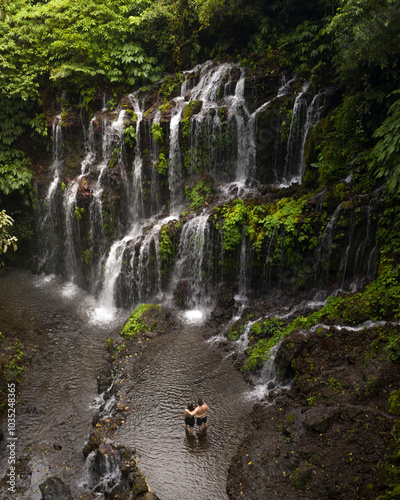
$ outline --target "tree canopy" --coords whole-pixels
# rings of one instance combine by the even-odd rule
[[[139,86],[151,84],[162,77],[163,73],[184,69],[204,60],[226,54],[240,59],[263,70],[263,62],[277,60],[282,69],[290,67],[316,80],[332,79],[344,88],[343,113],[335,112],[333,129],[345,130],[338,120],[348,116],[349,103],[360,102],[357,111],[372,131],[353,151],[354,158],[363,154],[369,160],[372,175],[393,177],[390,186],[400,186],[395,147],[397,128],[392,125],[399,78],[400,32],[400,3],[396,0],[275,0],[250,2],[243,0],[88,0],[81,2],[70,0],[1,0],[0,5],[0,169],[2,176],[0,194],[7,195],[16,191],[26,192],[32,176],[29,170],[29,159],[19,140],[26,134],[42,136],[46,133],[42,104],[46,93],[70,92],[91,98],[98,88],[120,94]],[[392,140],[384,138],[384,130],[389,130]]]

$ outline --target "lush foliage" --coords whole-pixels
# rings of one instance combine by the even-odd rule
[[[17,244],[16,246],[17,239],[15,236],[11,236],[9,232],[11,227],[14,222],[12,218],[6,214],[5,209],[0,212],[0,255],[6,252],[9,246],[12,246],[15,251],[17,248]]]
[[[53,0],[33,3],[21,0],[6,5],[7,21],[1,23],[2,57],[0,65],[4,84],[0,86],[10,95],[18,95],[27,100],[38,93],[43,78],[49,78],[57,83],[71,85],[84,89],[100,80],[126,85],[132,85],[144,80],[154,80],[159,78],[160,70],[157,66],[155,58],[147,55],[133,29],[129,19],[130,15],[146,8],[146,2],[131,3],[125,0],[109,1],[89,0],[85,2],[76,2],[69,0]]]
[[[164,270],[173,263],[175,255],[175,250],[168,232],[170,228],[168,224],[162,228],[160,236],[159,245],[159,251],[161,263],[162,270]]]
[[[375,130],[374,137],[380,139],[372,150],[370,156],[370,168],[374,170],[376,177],[388,177],[388,189],[392,192],[400,193],[400,99],[394,102],[389,109],[387,117],[380,127]],[[400,95],[400,89],[392,94]]]
[[[19,384],[23,375],[26,356],[24,350],[23,344],[16,339],[8,339],[0,332],[0,418],[3,412],[7,407],[7,384],[12,382],[13,383]]]
[[[207,185],[204,181],[200,181],[195,187],[191,188],[187,187],[185,190],[186,197],[191,201],[190,209],[194,210],[200,208],[204,203],[206,198],[212,194],[213,189]]]

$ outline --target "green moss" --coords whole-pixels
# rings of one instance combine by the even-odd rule
[[[127,322],[121,331],[120,334],[122,337],[128,340],[135,336],[140,334],[147,330],[151,330],[154,325],[145,324],[143,316],[150,308],[157,308],[161,311],[161,306],[156,306],[152,304],[139,304],[136,308],[131,314]]]
[[[124,143],[128,146],[132,148],[134,147],[136,139],[136,127],[132,125],[128,125],[124,130]]]
[[[251,332],[256,336],[260,338],[271,337],[277,329],[281,327],[283,323],[276,317],[267,319],[263,322],[264,321],[259,321],[253,324],[251,328]]]
[[[169,168],[168,161],[165,157],[165,155],[164,153],[160,153],[159,155],[159,159],[158,160],[154,165],[155,168],[159,174],[164,176],[167,175],[168,169]]]
[[[259,340],[255,345],[247,350],[248,358],[244,369],[252,370],[260,367],[267,358],[269,350],[282,338],[289,335],[295,331],[302,329],[306,330],[319,323],[326,322],[339,322],[351,325],[356,325],[368,319],[377,320],[396,320],[400,318],[400,271],[393,261],[386,259],[384,264],[382,264],[380,276],[366,287],[362,292],[341,297],[330,297],[325,306],[307,317],[299,316],[286,326],[275,329],[271,338]],[[400,342],[397,328],[388,328],[381,331],[381,339],[390,361],[400,362]]]
[[[184,138],[185,138],[189,137],[190,131],[190,118],[201,110],[202,105],[202,101],[198,100],[194,100],[189,102],[185,108],[183,113],[183,117],[181,122],[182,126],[182,134]]]
[[[186,187],[185,192],[186,196],[191,202],[190,208],[193,210],[200,208],[205,202],[207,197],[213,193],[214,189],[203,181],[200,181],[196,186],[192,188]]]
[[[240,319],[236,321],[235,321],[231,327],[229,332],[228,335],[229,340],[234,341],[238,340],[240,336],[244,331],[247,320],[245,319]]]
[[[155,122],[152,126],[151,132],[155,141],[160,144],[163,142],[164,134],[161,124],[159,122]]]
[[[291,414],[287,415],[286,420],[286,421],[288,425],[292,425],[295,421],[295,419],[294,415]]]
[[[388,413],[392,415],[400,415],[400,390],[396,390],[390,394],[388,404]]]
[[[21,380],[24,373],[24,368],[26,356],[23,344],[15,339],[8,339],[0,332],[0,421],[7,404],[8,384],[13,383],[16,389]]]
[[[164,270],[170,265],[174,262],[175,254],[175,250],[169,235],[169,225],[167,225],[162,227],[160,235],[159,244],[159,252],[162,270]]]

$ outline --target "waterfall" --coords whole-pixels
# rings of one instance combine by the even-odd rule
[[[275,361],[280,347],[282,343],[282,339],[278,343],[269,350],[268,357],[263,366],[258,383],[254,388],[250,396],[251,398],[262,399],[269,396],[274,391],[278,391],[284,389],[288,389],[290,386],[290,382],[285,382],[279,375],[276,370],[276,366]]]
[[[256,323],[262,319],[258,317],[258,319],[254,321],[250,321],[246,323],[245,327],[243,332],[235,343],[235,349],[239,351],[240,352],[244,352],[247,348],[249,344],[249,338],[251,331],[252,326]]]
[[[247,294],[248,284],[249,282],[248,271],[251,260],[252,246],[248,252],[247,250],[247,242],[246,237],[242,234],[242,240],[240,254],[239,270],[238,283],[238,296],[244,298]]]
[[[338,221],[341,209],[341,203],[336,208],[330,220],[327,224],[322,235],[321,240],[320,247],[316,269],[316,279],[319,275],[322,280],[326,280],[325,276],[329,271],[330,258],[333,250],[332,245],[334,235],[335,235],[337,223]]]
[[[65,251],[66,273],[67,277],[71,282],[75,282],[75,280],[77,269],[77,262],[75,250],[75,241],[76,239],[78,244],[79,237],[75,238],[74,232],[76,227],[79,232],[79,224],[75,224],[76,210],[76,198],[79,187],[79,181],[75,180],[67,185],[64,191],[63,203],[65,222]]]
[[[299,167],[300,159],[302,153],[301,149],[303,142],[303,126],[305,122],[307,114],[307,102],[304,96],[305,96],[311,85],[310,81],[303,84],[301,92],[296,97],[293,108],[292,113],[289,135],[287,146],[287,151],[283,175],[283,183],[290,184],[294,182],[298,182],[298,178],[300,171]]]
[[[38,267],[40,272],[55,273],[59,268],[59,253],[60,249],[59,244],[58,230],[59,220],[56,196],[57,187],[59,186],[64,164],[63,133],[62,134],[61,116],[57,115],[53,120],[52,129],[52,145],[53,161],[49,170],[50,181],[44,201],[44,207],[39,212],[39,220],[38,227],[40,236],[39,255],[39,263]]]
[[[99,306],[94,313],[99,320],[103,319],[107,320],[113,317],[115,313],[116,284],[121,271],[124,254],[127,245],[132,241],[136,241],[141,234],[143,229],[143,224],[134,223],[128,233],[128,234],[121,239],[114,242],[111,247],[104,265],[104,273],[101,292],[98,300]]]
[[[200,308],[207,308],[210,304],[211,299],[208,293],[210,290],[210,284],[207,279],[210,271],[207,259],[209,228],[208,219],[209,215],[202,215],[189,220],[183,227],[178,250],[178,260],[176,264],[176,283],[182,280],[187,281],[187,303],[189,307],[193,309]]]
[[[90,169],[94,162],[96,157],[95,148],[93,124],[94,118],[89,122],[88,131],[83,126],[85,156],[81,164],[81,172],[79,176],[69,183],[64,190],[63,201],[64,220],[65,232],[65,273],[67,278],[72,282],[76,283],[80,274],[79,270],[80,264],[78,263],[79,255],[77,257],[77,250],[80,245],[80,228],[79,223],[80,213],[76,212],[77,202],[77,195],[80,185],[82,179],[89,173]]]
[[[159,193],[160,189],[159,176],[155,167],[155,165],[159,160],[160,146],[152,135],[150,139],[151,143],[151,147],[150,151],[152,164],[151,187],[150,189],[151,193],[151,206],[155,212],[159,212],[161,207],[160,206]],[[158,110],[155,115],[153,120],[152,125],[156,124],[160,124],[161,114],[160,110]]]
[[[296,183],[301,184],[305,169],[304,156],[304,150],[307,138],[309,133],[319,121],[326,103],[326,92],[320,92],[312,98],[310,105],[307,101],[307,94],[311,86],[311,82],[305,82],[300,93],[296,97],[293,108],[289,133],[289,137],[287,143],[287,151],[281,185],[286,186]]]
[[[117,152],[119,158],[121,155],[123,140],[123,129],[126,110],[122,110],[119,114],[117,121],[110,122],[106,119],[102,120],[102,140],[101,144],[102,154],[101,161],[97,168],[97,180],[92,190],[92,197],[89,209],[90,227],[90,254],[97,257],[92,266],[92,275],[91,279],[92,287],[92,292],[95,293],[100,285],[102,266],[107,248],[107,241],[104,229],[103,206],[103,201],[102,197],[104,189],[104,182],[112,155]]]
[[[120,458],[117,451],[112,450],[112,453],[103,453],[98,450],[90,452],[85,463],[84,477],[81,485],[101,493],[101,498],[108,498],[113,487],[121,481]]]
[[[182,170],[181,153],[179,139],[179,128],[183,110],[186,104],[182,97],[180,97],[175,99],[176,105],[171,116],[170,127],[170,141],[169,164],[169,179],[170,203],[172,211],[177,211],[183,202],[183,181]]]
[[[257,122],[271,128],[270,119],[281,122],[273,114],[286,100],[296,78],[282,78],[274,97],[270,94],[265,102],[252,92],[254,84],[250,70],[231,63],[216,64],[212,60],[182,73],[183,78],[177,98],[170,98],[168,106],[160,105],[163,92],[158,95],[135,92],[124,98],[115,112],[107,109],[105,96],[102,110],[83,128],[84,148],[80,169],[69,178],[73,164],[64,169],[60,116],[53,123],[53,162],[50,170],[48,190],[44,200],[41,228],[43,247],[40,257],[42,270],[59,273],[79,286],[84,287],[97,297],[99,314],[114,313],[117,306],[132,307],[171,289],[175,291],[185,283],[188,307],[207,307],[211,301],[209,295],[215,285],[227,280],[237,285],[238,297],[245,299],[252,280],[268,290],[275,279],[276,258],[281,251],[281,276],[284,271],[284,235],[276,234],[266,244],[265,281],[254,272],[250,241],[243,237],[240,251],[235,256],[238,265],[235,276],[223,265],[224,255],[218,231],[209,229],[213,226],[208,218],[214,205],[262,192],[258,182],[274,182],[274,172],[268,180],[257,178],[258,161],[263,161],[259,146],[268,147],[269,141],[261,144],[262,138],[257,136]],[[301,181],[304,171],[304,147],[309,133],[320,118],[326,101],[324,92],[310,96],[311,83],[306,83],[295,99],[286,154],[280,148],[278,165],[284,157],[283,170],[276,172],[276,181],[288,184]],[[160,232],[168,217],[178,219],[181,211],[186,210],[185,185],[192,187],[204,179],[217,187],[210,197],[211,202],[202,215],[191,214],[192,218],[182,226],[178,220],[172,237],[177,257],[174,277],[166,284],[171,269],[161,276],[159,245]],[[325,266],[330,257],[332,238],[329,223],[323,236],[319,266]],[[162,153],[168,164],[168,186],[156,167]],[[163,144],[158,143],[149,131],[157,124],[161,125],[166,136]],[[129,123],[134,129],[135,143],[131,145],[124,138],[124,126]],[[357,241],[358,248],[356,264],[365,258],[369,251]],[[57,189],[62,180],[66,184],[61,196]],[[374,230],[372,224],[366,235],[372,241]],[[281,134],[274,127],[271,131],[277,141]],[[266,159],[272,155],[276,144],[272,143]],[[275,247],[278,239],[283,246]]]
[[[374,220],[374,213],[376,213],[379,206],[382,201],[383,188],[381,187],[373,192],[367,208],[366,217],[367,219],[365,237],[361,239],[361,241],[356,252],[354,267],[354,275],[358,276],[364,271],[369,278],[372,277],[375,259],[377,245],[376,240],[377,224]]]
[[[139,100],[135,93],[130,96],[131,103],[132,102],[137,119],[136,124],[136,143],[134,152],[133,173],[133,179],[132,183],[133,189],[133,194],[130,205],[131,220],[137,220],[143,216],[142,177],[142,171],[143,161],[141,151],[141,137],[140,128],[143,117],[143,112],[141,108]]]
[[[342,261],[342,277],[341,286],[342,290],[344,288],[347,271],[347,270],[349,259],[350,250],[352,249],[353,243],[355,224],[355,216],[353,215],[352,219],[351,217],[349,236],[348,242]]]

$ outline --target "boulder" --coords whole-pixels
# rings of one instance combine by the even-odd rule
[[[132,488],[133,493],[137,496],[148,492],[148,486],[145,479],[141,476],[139,476],[135,478]]]
[[[110,495],[110,500],[130,500],[134,497],[132,497],[132,493],[128,482],[126,481],[122,481],[112,488]]]
[[[328,408],[324,406],[316,407],[309,410],[305,413],[305,423],[308,428],[319,433],[325,433],[330,427],[332,423],[335,419],[339,413],[336,408]]]
[[[93,429],[85,446],[83,450],[83,454],[85,458],[92,452],[98,448],[101,442],[102,437],[101,434],[101,430],[97,428],[96,428],[94,429]]]
[[[151,492],[146,492],[142,498],[142,500],[160,500],[158,496],[155,493]]]
[[[187,308],[189,304],[190,298],[190,285],[188,280],[180,280],[176,285],[173,293],[174,295],[174,301],[177,306],[181,308]]]
[[[70,489],[60,478],[56,477],[50,477],[43,483],[38,486],[40,490],[42,495],[42,500],[72,500],[72,497]]]

